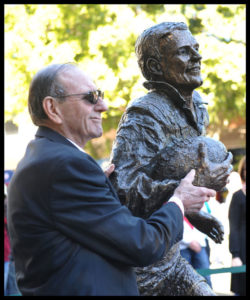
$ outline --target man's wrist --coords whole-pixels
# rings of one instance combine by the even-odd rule
[[[177,204],[177,205],[180,209],[182,213],[183,217],[184,217],[184,206],[182,202],[178,197],[174,196],[172,196],[169,200],[168,202],[173,202]]]

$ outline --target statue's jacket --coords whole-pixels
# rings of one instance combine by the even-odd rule
[[[176,89],[170,85],[163,82],[147,82],[143,85],[150,90],[148,94],[136,99],[130,103],[122,117],[118,126],[116,138],[113,145],[111,156],[111,162],[115,164],[116,168],[110,178],[119,196],[121,203],[127,206],[131,210],[134,215],[146,218],[165,203],[171,196],[175,188],[179,185],[180,181],[167,178],[163,180],[154,180],[143,171],[150,161],[158,152],[169,144],[174,137],[184,141],[185,139],[206,134],[206,128],[209,122],[208,114],[200,95],[195,90],[193,93],[193,101],[195,117],[184,100]],[[179,250],[179,244],[175,244],[161,261],[147,267],[141,268],[136,268],[138,286],[141,295],[211,295],[211,291],[205,283],[204,278],[194,271],[192,267],[181,256]],[[202,287],[197,289],[197,284]]]
[[[207,111],[198,92],[193,91],[193,101],[195,117],[183,98],[175,88],[168,84],[163,82],[147,82],[143,84],[151,91],[144,96],[136,99],[130,103],[122,117],[118,126],[116,139],[113,146],[111,157],[112,162],[116,165],[115,172],[111,178],[120,198],[121,202],[129,207],[135,215],[146,218],[169,198],[174,189],[179,185],[179,181],[173,180],[166,178],[162,181],[152,179],[143,171],[143,167],[149,164],[151,159],[162,149],[168,145],[173,139],[186,140],[191,137],[205,135],[209,120]]]

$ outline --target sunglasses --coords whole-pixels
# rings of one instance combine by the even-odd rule
[[[101,91],[101,90],[97,90],[95,91],[91,91],[87,93],[73,94],[58,96],[54,96],[52,97],[59,98],[63,98],[71,96],[84,96],[83,100],[87,100],[88,102],[92,104],[96,104],[98,102],[99,98],[104,98],[104,92]]]

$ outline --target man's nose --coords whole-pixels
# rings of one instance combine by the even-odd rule
[[[195,60],[201,60],[202,58],[202,57],[198,51],[199,50],[193,49],[195,48],[191,48],[192,57],[191,58]]]
[[[98,101],[95,105],[95,110],[103,112],[108,110],[108,106],[104,100],[104,99],[100,97]]]

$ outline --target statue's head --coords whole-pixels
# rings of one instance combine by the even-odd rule
[[[143,75],[147,80],[162,81],[169,83],[178,89],[188,88],[194,89],[198,87],[202,84],[202,79],[200,73],[201,57],[199,53],[199,45],[189,30],[186,24],[182,22],[163,22],[147,29],[139,36],[136,42],[135,49],[138,60],[138,63]]]

